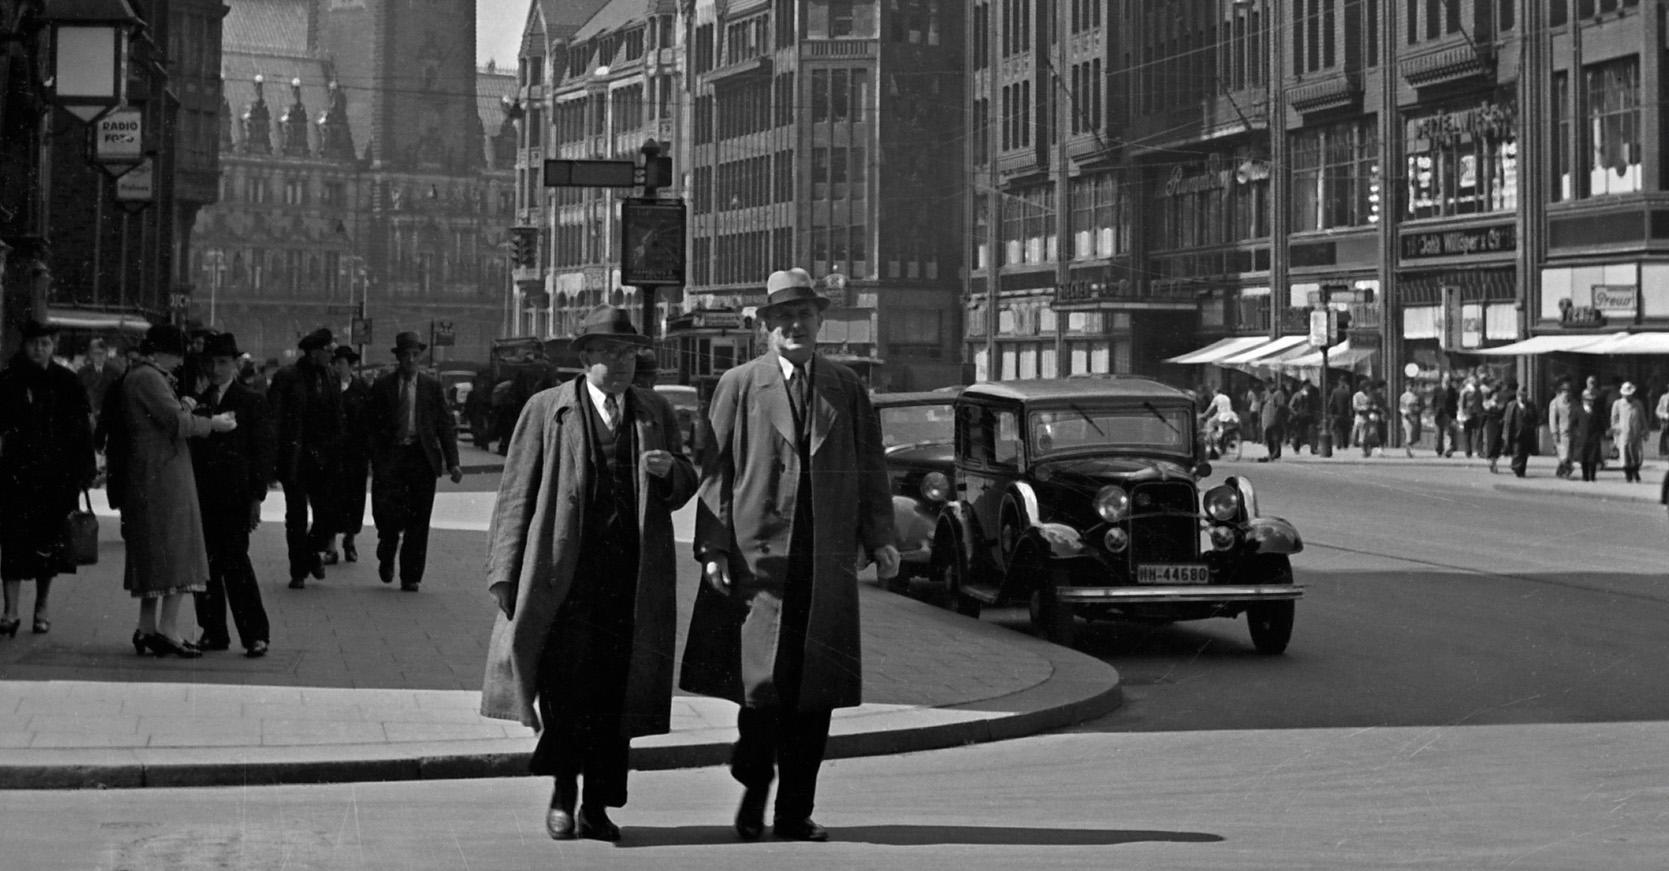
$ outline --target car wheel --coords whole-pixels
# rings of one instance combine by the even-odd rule
[[[1056,569],[1049,572],[1048,580],[1035,588],[1030,596],[1029,607],[1030,622],[1039,635],[1052,643],[1068,647],[1073,646],[1076,638],[1076,618],[1071,608],[1061,603],[1056,594],[1057,588],[1067,580],[1067,570]]]
[[[1290,641],[1295,615],[1295,602],[1288,600],[1257,603],[1249,606],[1246,613],[1249,631],[1255,648],[1261,655],[1278,655],[1284,652]],[[1292,584],[1293,578],[1289,557],[1283,555],[1269,555],[1259,559],[1267,565],[1258,582],[1266,584]]]
[[[952,600],[954,610],[961,615],[976,619],[981,615],[982,603],[965,592],[963,588],[963,576],[961,561],[955,552],[953,543],[947,543],[941,546],[936,546],[936,551],[942,547],[948,554],[936,562],[934,570],[936,582]]]
[[[1242,458],[1243,440],[1237,436],[1230,436],[1227,451],[1232,452],[1232,458],[1237,461]]]

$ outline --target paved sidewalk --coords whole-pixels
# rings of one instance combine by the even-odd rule
[[[1669,459],[1656,457],[1654,447],[1648,444],[1648,455],[1642,467],[1643,483],[1624,483],[1620,466],[1615,460],[1608,463],[1593,483],[1555,477],[1556,458],[1549,456],[1530,456],[1525,478],[1515,478],[1510,469],[1510,457],[1501,457],[1497,473],[1490,473],[1487,459],[1456,454],[1448,458],[1436,457],[1429,446],[1414,447],[1414,456],[1409,458],[1403,448],[1386,449],[1372,457],[1364,458],[1359,448],[1335,451],[1332,457],[1325,458],[1313,455],[1308,449],[1297,455],[1288,447],[1277,462],[1284,464],[1373,468],[1409,467],[1425,473],[1441,470],[1453,471],[1454,478],[1503,491],[1545,493],[1551,495],[1658,503],[1665,474],[1669,471]],[[1262,444],[1246,443],[1240,460],[1218,460],[1212,462],[1218,472],[1227,473],[1244,464],[1258,461],[1268,455]]]
[[[115,517],[94,493],[101,518],[101,561],[53,586],[51,634],[0,639],[0,788],[124,787],[503,776],[523,773],[534,736],[518,724],[481,718],[475,711],[494,605],[480,585],[485,519],[497,477],[477,474],[458,486],[444,481],[437,501],[427,577],[417,594],[377,581],[370,529],[360,541],[363,562],[336,566],[302,590],[286,589],[281,498],[269,498],[251,547],[272,627],[272,652],[261,660],[247,660],[235,650],[188,660],[136,656],[130,643],[138,606],[121,588],[122,549]],[[866,706],[836,713],[830,757],[893,753],[1015,737],[1090,719],[1114,709],[1121,700],[1117,672],[1097,659],[861,584]],[[672,734],[634,741],[633,762],[639,769],[699,766],[723,763],[734,735],[734,705],[681,694],[675,699]],[[697,580],[693,561],[680,568],[680,646]],[[675,523],[686,541],[693,515],[686,507]],[[187,607],[181,617],[184,635],[198,634]],[[25,587],[23,609],[33,606],[33,591]]]

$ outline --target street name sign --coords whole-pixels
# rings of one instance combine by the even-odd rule
[[[631,188],[643,183],[634,160],[588,160],[546,159],[544,163],[543,184],[547,187],[602,187]]]

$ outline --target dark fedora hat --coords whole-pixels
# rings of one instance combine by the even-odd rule
[[[329,346],[333,341],[333,333],[327,328],[321,327],[309,333],[298,342],[298,348],[305,352],[321,349]]]
[[[358,363],[362,356],[350,345],[338,345],[333,352],[333,360],[345,360],[351,364]]]
[[[231,333],[216,333],[205,337],[203,353],[210,357],[226,357],[237,358],[242,356],[242,352],[237,347],[235,335]]]
[[[185,332],[180,328],[171,324],[163,323],[151,326],[147,331],[140,347],[141,354],[166,353],[181,356],[185,355],[188,343]]]
[[[390,350],[397,355],[403,351],[410,350],[421,352],[427,349],[428,345],[422,341],[418,333],[411,331],[405,331],[397,334],[395,338],[395,346]]]
[[[597,340],[606,339],[644,347],[650,345],[650,339],[640,333],[631,322],[629,313],[618,307],[607,305],[599,305],[591,310],[581,321],[575,331],[571,346],[574,351],[582,351]]]
[[[21,325],[21,337],[24,341],[44,336],[56,336],[59,332],[59,328],[54,324],[30,318]]]
[[[790,269],[776,271],[769,276],[766,289],[768,295],[766,304],[758,308],[758,315],[767,316],[769,311],[780,305],[805,301],[815,302],[820,312],[826,309],[830,303],[830,299],[817,292],[813,279],[804,269],[796,267]]]

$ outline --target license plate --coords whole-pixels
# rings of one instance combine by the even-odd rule
[[[1137,566],[1137,582],[1145,584],[1209,584],[1209,568],[1203,564],[1147,564]]]

